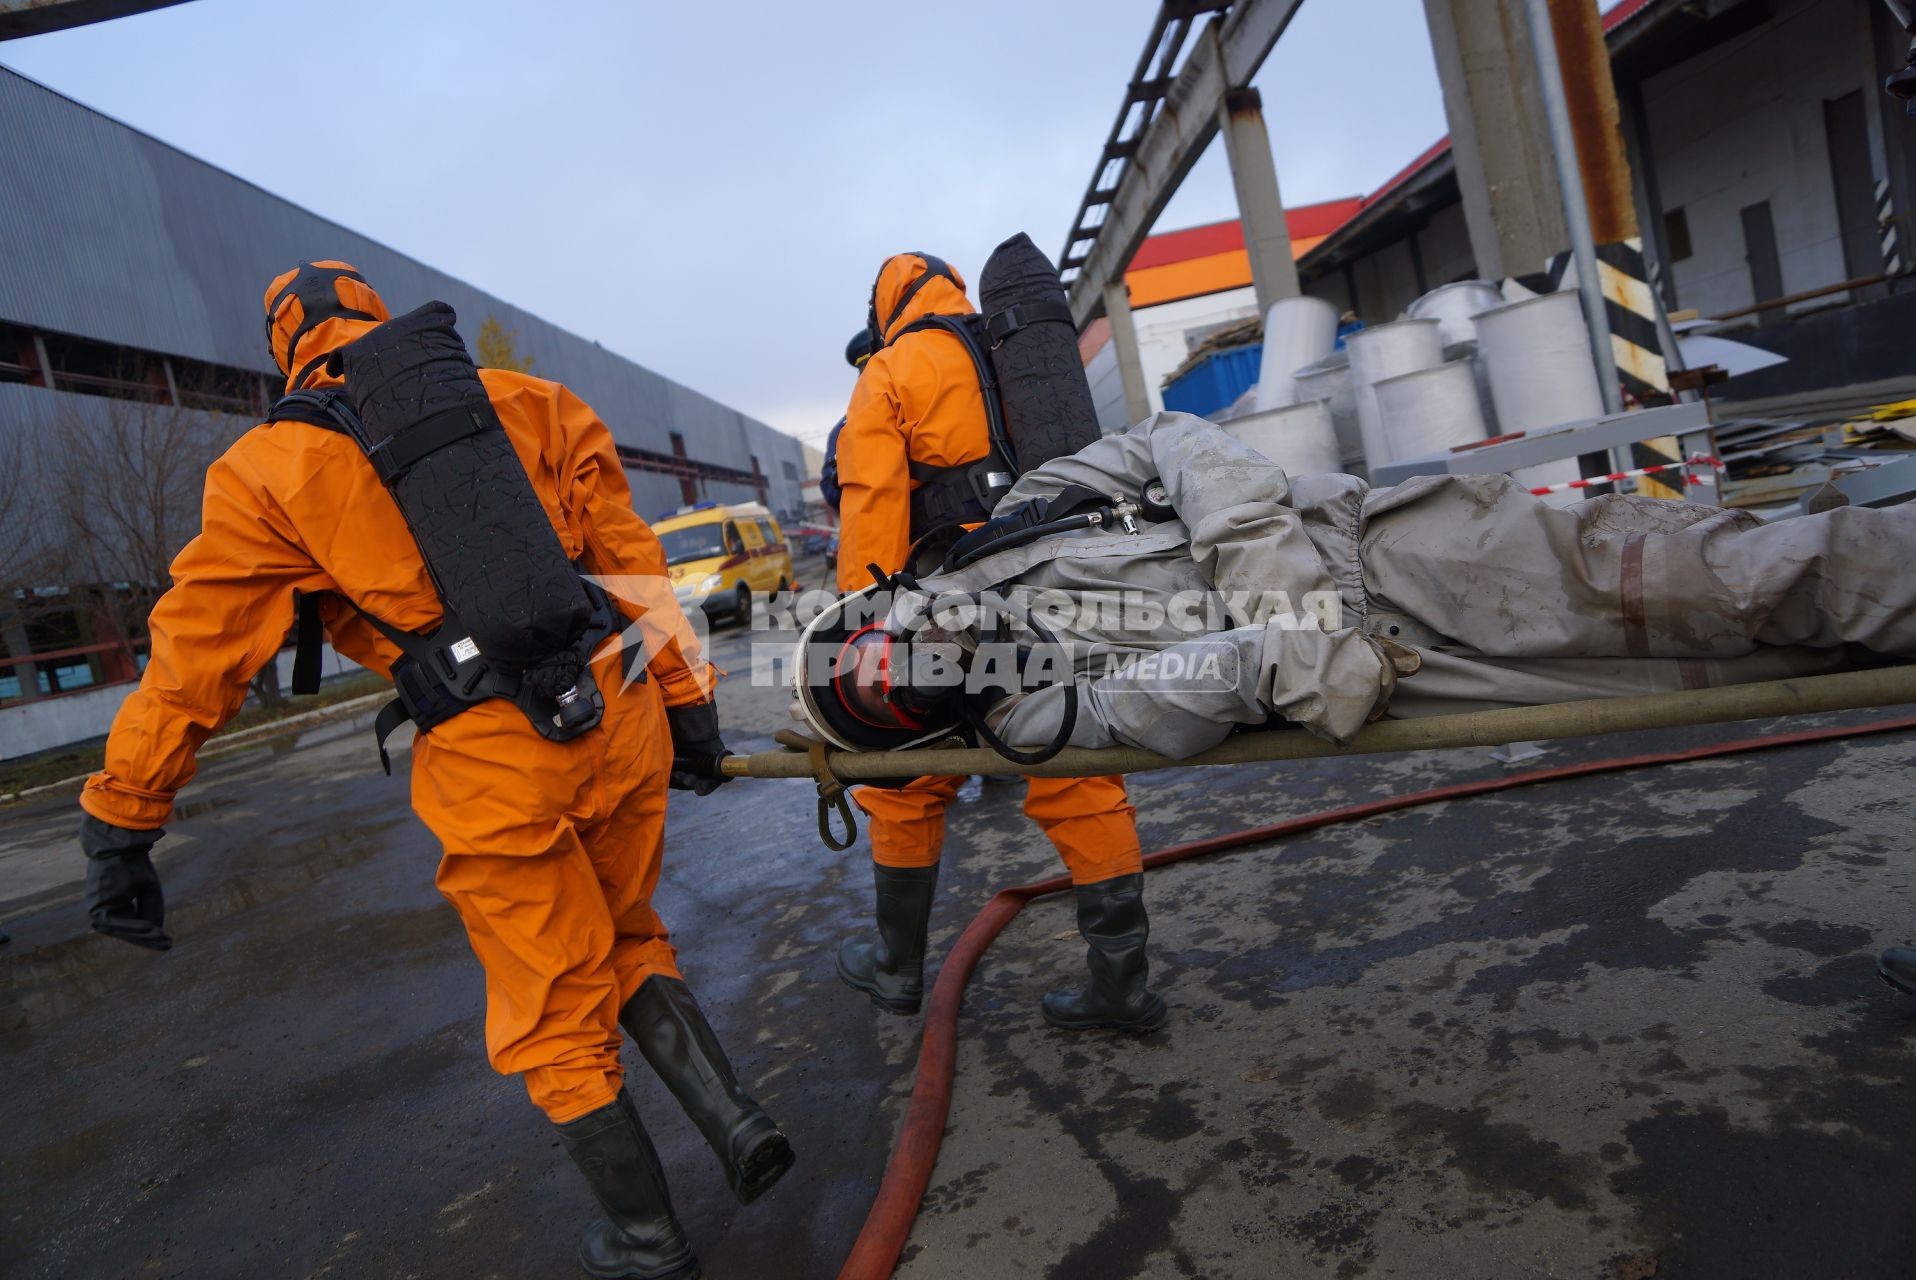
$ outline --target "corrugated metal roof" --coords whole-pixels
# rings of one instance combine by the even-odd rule
[[[435,298],[454,306],[469,341],[488,315],[515,332],[518,352],[534,357],[536,374],[563,382],[594,406],[624,445],[670,454],[670,432],[682,433],[692,459],[749,471],[755,453],[770,484],[773,507],[788,511],[802,505],[798,484],[787,481],[781,462],[804,463],[801,442],[551,323],[296,205],[0,66],[0,284],[0,320],[231,366],[273,372],[263,341],[261,298],[268,280],[300,259],[338,258],[359,266],[397,314]],[[660,488],[634,474],[635,490]]]

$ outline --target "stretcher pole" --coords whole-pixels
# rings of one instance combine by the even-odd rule
[[[1494,746],[1516,741],[1543,740],[1838,711],[1916,702],[1916,664],[1730,686],[1377,722],[1363,730],[1349,746],[1340,747],[1295,730],[1237,734],[1217,747],[1182,761],[1134,748],[1102,749],[1067,748],[1041,766],[1018,765],[985,748],[939,747],[893,752],[825,752],[830,774],[841,782],[971,774],[998,776],[1094,777],[1180,767],[1225,765],[1436,749]],[[794,749],[726,757],[720,767],[730,777],[816,779],[812,754]]]

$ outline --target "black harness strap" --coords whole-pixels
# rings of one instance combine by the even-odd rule
[[[439,592],[443,620],[430,634],[407,632],[379,618],[342,593],[341,598],[401,652],[390,673],[397,697],[377,714],[374,729],[382,766],[389,775],[392,766],[385,742],[398,727],[410,720],[421,734],[483,700],[498,698],[515,703],[543,736],[562,742],[584,731],[557,725],[556,704],[525,687],[518,669],[486,660]],[[401,473],[436,450],[483,428],[471,413],[456,409],[434,416],[399,437],[375,443],[366,440],[363,426],[336,389],[290,391],[271,407],[267,421],[298,421],[348,436],[359,445],[383,481]],[[320,592],[297,597],[294,693],[317,692],[323,631],[319,616]],[[608,596],[589,580],[583,586],[594,615],[577,644],[582,660],[589,665],[601,644],[621,629],[620,615]],[[628,683],[645,681],[640,645],[628,644],[623,649],[622,673]],[[602,706],[603,699],[588,669],[581,676],[579,688]]]
[[[955,571],[987,555],[1020,546],[1053,533],[1090,527],[1095,523],[1086,517],[1093,511],[1102,510],[1108,516],[1111,499],[1086,486],[1070,485],[1054,496],[1023,503],[964,534],[948,550],[944,563],[945,570]]]
[[[286,393],[272,406],[267,415],[267,422],[294,420],[358,439],[350,410],[344,404],[337,389],[319,390],[300,390]]]
[[[392,773],[390,756],[385,744],[393,732],[412,718],[403,700],[396,698],[383,706],[376,715],[373,727],[377,749],[383,772],[389,777]]]
[[[986,322],[986,329],[993,350],[1011,335],[1032,324],[1044,322],[1057,322],[1071,326],[1075,338],[1076,324],[1069,305],[1060,299],[1044,299],[1015,304],[991,315]]]
[[[389,437],[368,450],[367,455],[382,481],[388,484],[424,457],[458,440],[482,430],[486,424],[478,416],[461,408],[454,408],[428,418],[403,434]]]
[[[920,538],[946,525],[975,523],[988,520],[996,503],[1009,489],[1015,478],[1003,461],[993,453],[983,458],[948,468],[913,462],[910,467],[912,478],[920,483],[910,496],[911,530],[914,538]]]
[[[324,633],[320,610],[323,593],[297,592],[295,599],[295,654],[291,682],[291,692],[295,695],[312,695],[318,692],[321,675],[321,664]]]
[[[988,426],[988,451],[983,458],[948,468],[919,463],[911,464],[911,476],[919,485],[911,494],[911,534],[914,540],[922,539],[944,526],[987,520],[997,501],[1010,489],[1018,474],[1004,425],[996,378],[988,358],[980,346],[974,326],[982,323],[982,317],[939,315],[922,316],[900,332],[898,339],[915,332],[938,331],[952,335],[965,347],[979,380]]]

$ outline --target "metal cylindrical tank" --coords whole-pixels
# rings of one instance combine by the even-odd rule
[[[1337,473],[1343,469],[1328,400],[1313,400],[1244,415],[1224,425],[1224,431],[1281,467],[1288,476]]]
[[[1492,309],[1476,317],[1480,356],[1485,365],[1500,433],[1528,431],[1601,416],[1605,410],[1579,296],[1571,290],[1541,295]],[[1574,457],[1512,473],[1516,480],[1532,487],[1579,478],[1580,470]],[[1581,492],[1573,490],[1551,496],[1551,501],[1566,504],[1583,499]]]
[[[1361,330],[1347,340],[1358,424],[1367,463],[1372,468],[1393,459],[1385,437],[1375,389],[1377,382],[1442,364],[1442,343],[1437,320],[1403,320]]]
[[[1368,475],[1358,426],[1347,352],[1339,351],[1299,371],[1294,378],[1296,403],[1322,399],[1328,402],[1340,455],[1340,470],[1355,474]]]
[[[1485,311],[1503,305],[1503,297],[1495,285],[1479,280],[1464,280],[1441,286],[1423,295],[1407,307],[1406,316],[1412,319],[1433,319],[1438,321],[1443,345],[1447,348],[1475,340],[1477,336],[1475,317]]]
[[[1296,403],[1293,375],[1300,369],[1330,354],[1335,347],[1338,312],[1332,304],[1316,297],[1300,296],[1280,300],[1272,305],[1264,319],[1262,356],[1254,409],[1261,411]]]
[[[1380,381],[1375,387],[1389,457],[1393,460],[1428,456],[1487,438],[1474,377],[1469,361],[1453,361],[1428,369],[1419,370]]]

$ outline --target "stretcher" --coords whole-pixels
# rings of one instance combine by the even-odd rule
[[[1185,767],[1231,765],[1409,751],[1496,746],[1512,742],[1565,738],[1840,711],[1916,702],[1916,663],[1671,693],[1597,699],[1377,722],[1362,730],[1350,744],[1340,746],[1296,730],[1237,733],[1215,748],[1182,760],[1134,748],[1101,749],[1066,748],[1040,765],[1019,764],[989,749],[953,742],[900,751],[870,752],[839,751],[790,730],[777,736],[782,749],[727,757],[720,769],[732,778],[811,778],[819,788],[820,836],[834,849],[848,848],[857,834],[845,787],[862,782],[954,775],[1092,777]],[[829,818],[834,810],[845,827],[842,836],[832,830]]]

